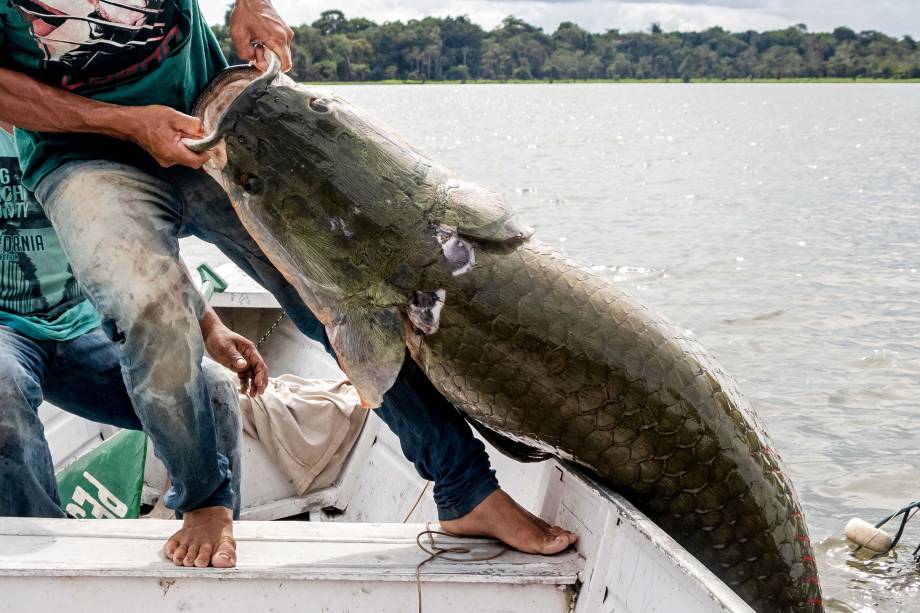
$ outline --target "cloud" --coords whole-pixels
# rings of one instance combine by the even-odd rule
[[[765,3],[763,0],[675,0],[667,4],[670,5],[704,5],[719,6],[741,8],[750,8],[763,7]],[[548,4],[568,4],[582,2],[585,0],[486,0],[492,2],[514,3],[523,2],[532,2]],[[593,4],[661,4],[660,0],[594,0]]]
[[[647,29],[652,22],[659,22],[665,30],[698,30],[720,25],[730,31],[761,30],[786,27],[805,22],[812,31],[828,31],[843,24],[857,30],[874,29],[898,36],[906,34],[920,36],[920,12],[917,8],[917,0],[670,0],[665,2],[653,0],[310,0],[274,0],[274,4],[285,19],[293,24],[310,23],[325,9],[340,9],[349,17],[362,16],[378,22],[415,19],[427,16],[467,15],[475,22],[487,28],[497,26],[506,15],[513,14],[552,32],[563,21],[572,21],[591,31],[601,32],[613,28],[628,31]],[[222,22],[227,0],[199,0],[209,23]]]

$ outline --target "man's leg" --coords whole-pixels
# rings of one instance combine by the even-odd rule
[[[412,360],[407,358],[394,386],[385,394],[383,405],[374,412],[398,435],[403,452],[423,478],[434,481],[433,494],[444,526],[464,534],[484,534],[496,537],[520,550],[541,553],[554,553],[574,542],[574,535],[539,520],[518,505],[500,489],[483,444],[475,438],[459,411],[433,387],[430,381]],[[321,343],[332,353],[324,328],[305,305],[294,289],[268,260],[242,226],[223,190],[204,173],[176,167],[166,173],[186,204],[186,231],[216,245],[245,272],[273,294],[303,334]]]
[[[143,430],[143,426],[129,398],[120,367],[123,346],[108,337],[100,327],[76,339],[59,344],[45,382],[45,398],[64,410],[91,420],[134,430]],[[202,366],[213,410],[217,448],[229,460],[233,497],[233,516],[238,519],[240,508],[240,479],[241,475],[240,454],[241,424],[239,412],[239,397],[234,383],[225,369],[206,357]],[[187,531],[179,531],[167,544],[165,550],[178,565],[205,567],[210,563],[214,547],[212,543],[197,544],[189,540]],[[233,550],[226,548],[220,552],[220,557],[228,562],[235,562]],[[232,532],[228,531],[224,536],[232,544]]]
[[[241,462],[241,448],[242,424],[240,416],[239,397],[235,382],[230,378],[228,370],[206,357],[201,367],[207,383],[213,411],[218,452],[228,458],[231,471],[231,487],[233,494],[233,518],[238,519],[240,514],[241,494],[240,486],[242,473]],[[207,567],[215,557],[222,559],[215,566],[234,566],[236,562],[235,545],[230,525],[222,525],[219,545],[213,545],[206,539],[197,538],[195,530],[182,530],[171,537],[164,547],[164,554],[178,566]],[[206,518],[212,515],[211,510],[204,509]],[[214,521],[221,522],[221,516],[216,514]]]
[[[48,361],[50,365],[43,384],[44,398],[61,409],[89,420],[132,430],[143,430],[143,426],[131,402],[121,371],[122,345],[110,339],[102,328],[97,328],[77,338],[57,344]],[[234,515],[239,516],[239,498],[241,424],[239,412],[239,397],[233,381],[225,369],[206,357],[202,365],[214,415],[215,431],[218,451],[229,459],[234,500]]]
[[[66,517],[60,506],[52,459],[37,410],[42,401],[42,382],[46,372],[47,353],[45,344],[33,341],[4,326],[0,326],[0,516],[37,517]]]
[[[233,505],[234,519],[239,519],[241,499],[241,479],[242,475],[241,456],[242,421],[240,416],[239,393],[236,382],[229,371],[206,356],[201,365],[207,384],[214,417],[215,431],[218,452],[228,459],[231,472],[231,488],[234,495]]]
[[[70,162],[47,176],[36,189],[36,195],[53,224],[78,280],[103,317],[114,322],[126,337],[120,367],[131,402],[174,482],[165,500],[167,506],[184,514],[183,534],[195,545],[212,545],[216,551],[211,561],[215,566],[228,566],[227,560],[216,553],[233,549],[224,539],[232,524],[233,497],[228,460],[218,452],[208,388],[201,366],[204,349],[197,320],[204,308],[200,297],[178,260],[177,232],[181,223],[181,208],[169,184],[140,169],[108,161]]]

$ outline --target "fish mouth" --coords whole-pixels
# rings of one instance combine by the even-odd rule
[[[192,151],[201,152],[208,150],[211,155],[204,167],[205,171],[220,183],[220,173],[227,164],[226,146],[223,137],[228,128],[226,114],[241,97],[246,97],[249,105],[253,103],[246,94],[251,91],[254,96],[264,91],[273,84],[294,85],[293,81],[280,72],[280,61],[276,55],[270,53],[269,67],[264,73],[250,65],[238,65],[227,68],[217,75],[205,88],[195,101],[191,112],[201,121],[204,132],[207,136],[200,139],[184,139],[183,141]]]
[[[192,114],[200,119],[204,125],[206,134],[212,132],[215,128],[217,122],[226,109],[246,86],[262,74],[258,69],[250,65],[235,65],[227,68],[210,81],[203,91],[197,98],[192,110]]]
[[[250,83],[261,74],[258,69],[249,65],[238,65],[227,68],[213,78],[197,98],[192,109],[192,114],[202,122],[204,134],[213,134],[225,111],[246,87]],[[219,184],[223,184],[221,173],[227,162],[226,148],[222,137],[215,146],[210,149],[210,158],[203,167],[204,171]]]
[[[202,139],[185,142],[194,151],[202,151],[205,146],[210,153],[210,158],[203,167],[204,171],[220,184],[222,184],[221,174],[227,163],[227,154],[223,135],[218,133],[226,112],[248,87],[266,75],[251,65],[237,65],[225,69],[214,78],[198,96],[192,109],[192,114],[201,120],[204,133],[208,135]]]
[[[226,101],[228,97],[223,93],[229,90],[228,86],[236,83],[238,70],[232,68],[223,72],[230,74],[222,80],[220,75],[216,78],[217,83],[213,89],[207,88],[201,98],[211,103],[201,110],[206,114],[213,109],[221,108],[222,113],[219,119],[209,118],[209,123],[214,124],[214,129],[202,139],[182,141],[193,151],[200,152],[213,148],[222,138],[224,133],[231,127],[227,123],[228,119],[226,115],[238,100],[245,98],[241,102],[242,106],[238,111],[252,111],[253,99],[264,93],[281,74],[279,57],[271,52],[267,52],[268,66],[265,72],[252,79],[248,86],[228,103]],[[221,104],[215,104],[215,100],[219,100]]]

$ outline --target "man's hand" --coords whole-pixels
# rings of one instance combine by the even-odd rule
[[[163,167],[169,167],[177,164],[194,168],[201,168],[210,157],[208,153],[194,153],[181,142],[184,138],[198,139],[204,137],[204,129],[200,120],[165,106],[152,105],[131,108],[129,125],[125,131],[128,137],[147,152]]]
[[[202,330],[206,349],[212,358],[222,365],[237,373],[240,381],[240,393],[254,397],[263,393],[268,385],[268,368],[255,346],[251,341],[229,329],[219,321]]]
[[[237,0],[231,13],[229,30],[232,41],[240,58],[252,62],[263,72],[269,67],[264,56],[265,47],[280,57],[283,73],[292,69],[291,44],[294,34],[292,29],[286,25],[269,0]]]

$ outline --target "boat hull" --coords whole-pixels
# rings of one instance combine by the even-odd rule
[[[6,598],[0,610],[20,611],[34,607],[37,592],[45,608],[66,607],[70,612],[99,611],[126,594],[152,611],[172,611],[196,603],[210,603],[229,613],[263,607],[267,601],[276,609],[295,608],[292,603],[312,602],[332,610],[379,611],[382,602],[397,612],[416,610],[415,566],[428,556],[413,543],[415,534],[438,520],[430,487],[402,456],[398,439],[373,416],[367,422],[342,471],[326,488],[298,497],[278,467],[271,465],[259,441],[243,436],[243,519],[266,519],[308,514],[311,522],[336,522],[323,529],[300,528],[299,522],[262,523],[244,522],[238,533],[242,553],[237,571],[179,569],[158,557],[158,549],[176,527],[168,522],[0,520],[0,589]],[[505,457],[486,442],[493,467],[507,491],[527,508],[550,522],[566,525],[578,533],[577,551],[561,556],[514,556],[491,563],[426,565],[422,574],[425,611],[453,611],[462,606],[480,611],[579,613],[647,613],[654,610],[687,613],[751,613],[751,609],[718,578],[629,502],[595,481],[582,477],[579,468],[554,461],[524,464]],[[229,293],[215,295],[212,302],[224,322],[239,333],[258,339],[276,322],[282,310],[269,294],[216,254],[207,258],[231,284]],[[340,377],[339,369],[320,346],[305,339],[287,318],[276,326],[261,348],[274,376],[290,373],[307,378]],[[374,541],[385,537],[409,554],[402,561],[380,559]],[[378,569],[374,576],[342,578],[342,564]],[[65,439],[49,438],[54,456],[61,459],[71,448]],[[70,426],[52,419],[62,428],[76,433],[91,425],[72,414]],[[353,542],[347,555],[336,555],[333,550],[343,541]],[[362,531],[354,523],[372,523]]]

